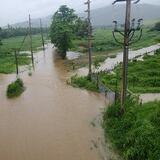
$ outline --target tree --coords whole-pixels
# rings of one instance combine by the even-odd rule
[[[57,47],[61,57],[64,59],[66,57],[66,53],[68,50],[68,49],[72,47],[72,38],[74,37],[75,33],[74,31],[77,18],[78,18],[76,14],[73,12],[75,12],[74,10],[69,8],[66,5],[62,5],[54,15],[53,18],[51,26],[50,37],[51,35],[51,42]]]
[[[87,30],[88,24],[89,23],[85,20],[83,20],[79,17],[78,17],[75,23],[76,23],[75,26],[75,30],[76,36],[82,38],[86,37],[88,33],[88,28]]]

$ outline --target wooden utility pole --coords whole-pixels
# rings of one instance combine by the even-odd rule
[[[29,30],[30,44],[30,48],[31,52],[32,64],[34,70],[34,58],[33,53],[32,40],[32,33],[31,22],[31,18],[29,14]]]
[[[123,75],[122,80],[123,78],[122,85],[121,101],[121,109],[123,113],[124,110],[124,104],[126,100],[127,94],[127,84],[128,68],[128,60],[129,44],[129,37],[130,27],[131,11],[131,0],[126,0],[126,10],[125,23],[124,38],[124,47],[123,62]]]
[[[19,75],[19,71],[18,62],[17,50],[15,48],[14,55],[15,53],[15,58],[16,70],[16,75],[18,76]]]
[[[42,22],[40,18],[40,24],[41,36],[42,40],[43,50],[45,50],[44,39],[43,33]]]
[[[88,14],[87,20],[88,24],[88,46],[89,60],[89,74],[88,75],[90,80],[91,80],[92,70],[92,40],[91,42],[92,38],[92,33],[91,18],[91,14],[90,5],[91,1],[89,0],[86,2],[85,1],[85,6],[86,4],[88,8],[85,12],[89,13]]]

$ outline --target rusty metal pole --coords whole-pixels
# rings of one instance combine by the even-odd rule
[[[131,10],[131,0],[126,0],[126,10],[125,25],[124,40],[124,46],[123,61],[123,75],[122,86],[121,101],[121,109],[123,113],[125,109],[124,107],[126,106],[124,106],[126,101],[127,95],[127,81],[128,77],[127,79],[128,75],[128,60],[129,44],[129,38],[130,26]]]

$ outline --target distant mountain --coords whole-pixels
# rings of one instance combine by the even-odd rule
[[[125,7],[125,5],[124,4],[120,4],[122,5],[108,6],[92,10],[91,13],[92,18],[92,22],[94,26],[107,26],[111,25],[113,20],[117,20],[120,23],[124,23]],[[138,5],[133,5],[132,10],[132,17],[133,17],[137,19],[142,18],[145,20],[143,21],[148,21],[158,19],[160,19],[160,6],[156,5],[144,4],[136,4]],[[50,26],[52,17],[51,15],[42,19],[43,24],[44,28],[46,26]],[[11,26],[16,27],[26,27],[28,26],[28,22],[24,22],[20,23],[17,23]],[[32,22],[32,26],[35,27],[39,27],[39,19],[33,19]],[[86,17],[86,14],[84,13],[80,13],[79,16],[82,17]]]
[[[52,17],[51,15],[43,18],[42,19],[43,27],[47,27],[50,26]],[[22,27],[27,28],[29,25],[28,21],[23,21],[25,22],[23,22],[16,23],[10,26],[14,27]],[[32,27],[39,28],[40,26],[40,18],[36,18],[38,19],[31,19],[32,25]]]
[[[117,5],[113,6],[109,6],[102,8],[97,9],[92,11],[92,19],[93,25],[99,25],[97,26],[106,25],[111,25],[113,21],[113,20],[117,20],[120,23],[124,23],[125,9],[125,5]],[[147,4],[136,4],[138,5],[133,5],[132,10],[132,16],[130,17],[134,18],[133,17],[137,19],[142,18],[143,18],[144,21],[159,19],[160,17],[160,6],[153,5]]]

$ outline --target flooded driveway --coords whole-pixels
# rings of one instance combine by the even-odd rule
[[[103,138],[101,128],[98,123],[102,107],[106,105],[109,102],[106,102],[103,95],[93,93],[83,90],[77,89],[67,85],[65,81],[71,75],[65,69],[61,60],[56,57],[50,45],[44,53],[36,54],[36,61],[38,62],[36,65],[35,71],[30,78],[27,73],[21,75],[27,88],[21,97],[12,100],[8,100],[5,95],[6,87],[11,81],[15,79],[15,75],[0,75],[0,159],[3,160],[98,160],[105,159],[109,160],[109,158],[105,158],[99,145]]]

